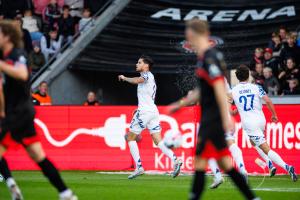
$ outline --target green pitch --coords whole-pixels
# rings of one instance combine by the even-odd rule
[[[112,174],[114,175],[100,174],[89,171],[69,171],[61,173],[68,185],[73,189],[78,196],[80,200],[167,200],[186,200],[188,195],[192,178],[191,176],[180,176],[175,179],[165,175],[145,175],[133,180],[128,180],[126,175]],[[53,189],[40,172],[32,171],[18,171],[13,173],[22,190],[25,200],[58,200],[57,192]],[[278,176],[273,178],[266,177],[265,181],[255,192],[264,200],[300,200],[300,182],[293,183],[288,176]],[[226,182],[217,189],[213,190],[207,189],[203,197],[204,200],[242,200],[242,197],[227,177]],[[0,200],[9,200],[10,198],[8,191],[4,183],[0,183]],[[257,187],[262,181],[263,177],[250,177],[250,181],[252,188]],[[207,182],[206,187],[211,183],[213,177],[206,177]]]

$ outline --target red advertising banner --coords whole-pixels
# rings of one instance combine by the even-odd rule
[[[48,107],[36,107],[37,113],[35,121],[36,127],[48,157],[57,165],[59,169],[68,170],[123,170],[131,167],[132,161],[128,147],[124,137],[128,129],[132,114],[136,107],[130,106],[106,106],[92,107],[70,106],[50,106]],[[266,127],[266,137],[271,147],[279,153],[287,163],[295,166],[296,170],[300,171],[300,162],[299,158],[300,148],[300,118],[297,112],[300,108],[300,105],[277,105],[276,108],[279,118],[279,123],[268,123]],[[170,116],[166,115],[164,111],[165,107],[159,107],[163,135],[170,131],[177,131],[181,132],[183,139],[182,147],[174,151],[184,162],[183,170],[189,171],[193,170],[193,159],[195,143],[198,127],[199,107],[188,107],[175,114]],[[138,144],[140,148],[141,159],[146,170],[170,170],[172,166],[170,159],[163,155],[159,149],[153,143],[149,133],[146,129],[142,134],[142,139]],[[247,170],[252,173],[255,172],[260,173],[264,172],[254,162],[258,155],[255,150],[251,147],[246,135],[242,133],[241,125],[237,116],[236,130],[237,134],[237,143],[242,149]],[[10,167],[15,170],[31,170],[38,168],[28,157],[20,146],[10,149],[6,154]],[[267,121],[270,117],[269,111],[265,110]],[[284,171],[278,170],[279,173]]]

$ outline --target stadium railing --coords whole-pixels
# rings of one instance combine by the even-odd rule
[[[31,84],[43,73],[48,69],[50,65],[54,63],[54,62],[60,54],[61,54],[73,44],[68,42],[66,43],[65,43],[57,53],[43,66],[41,68],[37,73],[32,76],[30,81],[31,83]],[[97,17],[101,15],[102,12],[106,10],[110,4],[114,2],[114,0],[109,0],[92,16],[91,20],[90,20],[73,36],[72,41],[73,42],[81,35],[81,31],[88,26],[92,24],[93,26],[94,21]]]

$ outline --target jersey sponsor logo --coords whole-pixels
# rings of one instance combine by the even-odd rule
[[[289,5],[276,9],[269,8],[259,9],[249,9],[243,10],[239,9],[223,10],[214,11],[216,10],[200,10],[194,9],[189,12],[184,16],[183,16],[180,8],[169,8],[162,10],[156,12],[150,17],[156,19],[165,18],[178,21],[182,20],[186,21],[191,19],[196,18],[213,22],[227,22],[238,21],[242,22],[248,20],[256,21],[265,20],[270,20],[281,17],[291,17],[296,16],[296,11],[294,5]]]

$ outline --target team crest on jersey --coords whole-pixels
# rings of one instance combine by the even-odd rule
[[[217,59],[219,60],[223,60],[224,58],[223,54],[220,52],[219,51],[216,55]]]
[[[213,64],[210,64],[208,68],[210,76],[211,75],[212,76],[216,76],[220,75],[221,72],[217,65]]]
[[[18,60],[19,63],[26,64],[27,61],[25,57],[24,56],[20,56]]]

